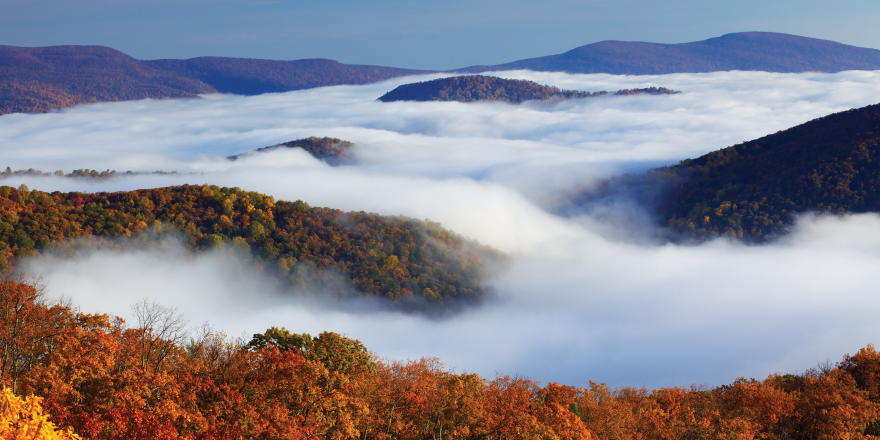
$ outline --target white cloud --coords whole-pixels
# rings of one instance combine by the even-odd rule
[[[792,371],[864,346],[879,330],[871,318],[880,256],[880,218],[873,215],[803,220],[793,235],[773,245],[755,247],[716,242],[694,247],[646,245],[620,236],[615,215],[563,219],[546,210],[562,191],[604,176],[669,163],[780,130],[829,113],[880,102],[880,72],[846,72],[834,75],[739,72],[634,77],[505,71],[505,76],[526,78],[566,88],[607,90],[658,85],[686,92],[671,96],[606,97],[553,104],[378,103],[375,98],[412,77],[365,86],[344,86],[254,97],[209,96],[199,100],[145,101],[84,106],[45,115],[0,116],[0,153],[12,168],[62,169],[173,170],[202,174],[122,178],[98,183],[52,178],[13,178],[3,183],[48,190],[112,191],[186,183],[209,183],[269,193],[280,199],[302,199],[313,205],[432,219],[460,233],[515,255],[507,271],[490,282],[499,291],[499,302],[439,322],[386,312],[353,313],[276,298],[274,284],[255,275],[234,278],[216,256],[189,257],[173,252],[97,253],[78,261],[40,259],[31,264],[47,278],[54,293],[70,293],[86,309],[128,315],[128,305],[146,296],[180,307],[193,321],[210,320],[233,335],[277,325],[300,331],[336,330],[360,339],[380,355],[401,358],[435,354],[453,366],[491,376],[496,371],[525,374],[539,380],[585,385],[588,379],[624,384],[658,386],[696,382],[725,383],[740,375],[761,377],[772,371]],[[334,136],[356,142],[357,166],[330,167],[300,151],[277,151],[230,162],[224,156],[311,135]]]

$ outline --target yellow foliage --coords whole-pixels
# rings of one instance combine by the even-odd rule
[[[80,440],[81,438],[69,430],[58,430],[53,423],[48,420],[49,416],[43,414],[43,410],[40,404],[41,398],[34,396],[23,398],[14,395],[10,388],[4,388],[0,394],[0,440],[30,439],[37,440]]]

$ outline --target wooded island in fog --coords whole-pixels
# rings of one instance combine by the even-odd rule
[[[479,75],[466,75],[401,85],[377,99],[383,102],[406,101],[456,101],[460,102],[497,101],[513,104],[520,104],[526,101],[539,100],[557,100],[596,97],[610,94],[606,91],[593,92],[561,89],[556,87],[538,84],[532,81],[509,79]],[[619,90],[613,95],[637,95],[641,94],[656,95],[681,93],[662,87],[650,87]]]

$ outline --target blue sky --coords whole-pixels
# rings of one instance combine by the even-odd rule
[[[880,48],[880,28],[875,24],[880,15],[880,3],[875,0],[818,1],[814,0],[742,0],[737,2],[710,0],[456,0],[434,1],[413,0],[331,1],[267,0],[0,0],[0,44],[31,46],[70,44],[94,44],[114,47],[140,59],[183,58],[207,55],[278,59],[329,58],[348,63],[373,64],[426,69],[450,69],[476,64],[493,64],[563,52],[581,45],[609,39],[675,43],[700,40],[728,33],[754,30],[782,32],[832,40],[865,47]]]

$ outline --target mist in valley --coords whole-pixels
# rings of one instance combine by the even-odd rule
[[[183,184],[211,184],[267,193],[279,200],[304,200],[311,205],[431,220],[509,255],[485,283],[495,292],[490,302],[440,319],[398,312],[367,301],[355,310],[289,292],[270,276],[241,266],[221,252],[190,255],[174,240],[157,247],[96,249],[72,258],[52,253],[26,261],[25,269],[43,276],[52,295],[69,295],[85,311],[130,316],[129,306],[145,297],[177,308],[193,323],[208,321],[231,336],[248,335],[275,325],[299,332],[337,331],[358,339],[378,355],[394,359],[437,356],[450,367],[491,377],[497,372],[580,386],[591,380],[610,384],[659,386],[730,383],[738,376],[762,378],[770,373],[802,370],[874,342],[880,326],[868,316],[880,303],[874,291],[880,276],[880,216],[869,214],[838,217],[803,215],[791,234],[768,245],[752,246],[720,240],[698,245],[675,245],[652,239],[650,212],[624,196],[581,211],[563,209],[576,188],[589,188],[601,179],[671,163],[781,130],[827,114],[880,102],[880,72],[786,74],[743,72],[649,76],[578,75],[516,71],[497,75],[590,92],[662,85],[684,93],[665,96],[608,96],[551,103],[532,102],[517,106],[500,103],[414,102],[380,103],[375,99],[399,84],[440,76],[409,77],[363,86],[342,86],[249,97],[211,95],[192,100],[154,100],[86,105],[42,115],[0,116],[0,150],[11,169],[173,171],[179,174],[143,174],[100,180],[23,176],[6,177],[0,184],[50,191],[115,191]],[[354,142],[354,165],[331,166],[299,150],[277,150],[230,161],[227,156],[307,136],[331,136]]]

